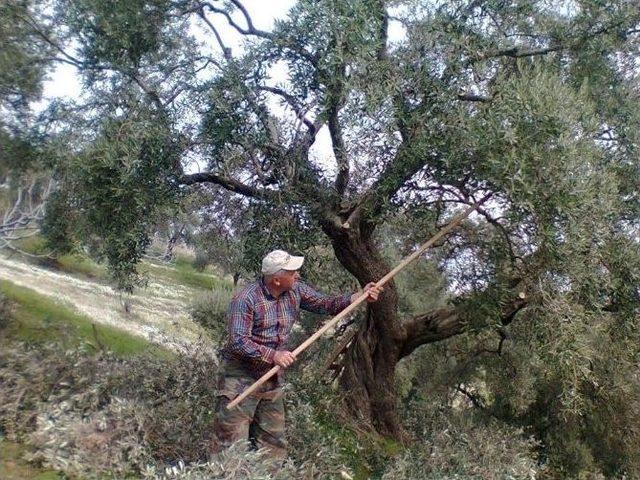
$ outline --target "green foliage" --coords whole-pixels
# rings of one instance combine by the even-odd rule
[[[13,317],[13,305],[5,295],[4,293],[0,293],[0,330],[4,329],[10,322]]]
[[[120,289],[130,291],[142,281],[136,268],[150,242],[150,233],[155,217],[162,207],[173,202],[176,196],[173,180],[177,151],[170,134],[161,120],[146,112],[138,112],[137,116],[105,120],[98,139],[84,151],[71,158],[64,171],[64,193],[55,198],[52,210],[47,212],[45,232],[52,234],[51,243],[56,246],[64,242],[59,239],[68,237],[67,230],[72,226],[80,237],[91,246],[91,253],[100,259],[106,258],[111,273]],[[52,218],[57,213],[62,213],[65,209],[69,213]]]
[[[78,242],[76,229],[79,219],[79,212],[70,209],[71,203],[70,192],[63,190],[57,190],[51,194],[47,202],[46,209],[46,214],[41,225],[40,231],[46,242],[46,246],[56,253],[63,254],[73,252],[78,249]]]
[[[0,151],[0,174],[2,177],[11,176],[19,177],[27,171],[37,163],[40,158],[36,139],[30,137],[28,133],[20,133],[10,132],[0,127],[0,144],[2,148]]]
[[[412,250],[459,208],[492,191],[492,199],[405,277],[398,278],[401,315],[408,316],[441,306],[449,295],[468,333],[443,345],[421,349],[399,366],[399,392],[410,413],[403,419],[410,430],[450,428],[451,436],[423,433],[418,437],[434,450],[412,449],[394,462],[387,475],[427,477],[511,475],[522,478],[534,464],[533,444],[520,431],[535,435],[541,460],[555,476],[640,475],[637,454],[637,385],[640,248],[637,238],[640,201],[638,77],[638,9],[635,3],[603,0],[556,3],[545,1],[507,2],[299,1],[287,19],[277,22],[272,35],[256,32],[239,56],[209,57],[183,30],[196,14],[215,16],[207,7],[196,11],[174,2],[55,1],[60,29],[42,19],[62,45],[75,44],[88,95],[78,108],[88,112],[85,121],[69,120],[68,129],[93,132],[71,138],[57,170],[63,189],[52,201],[44,227],[52,245],[69,252],[81,243],[108,262],[120,288],[130,291],[139,279],[137,265],[149,242],[149,232],[172,200],[181,162],[202,158],[215,176],[209,178],[237,193],[237,180],[252,194],[248,201],[202,187],[202,203],[190,207],[204,219],[193,243],[228,272],[256,272],[263,254],[277,247],[308,256],[304,275],[324,290],[347,289],[352,281],[331,256],[325,233],[336,243],[353,241],[382,253],[390,264]],[[330,125],[335,155],[347,157],[351,174],[344,196],[334,186],[336,169],[309,153],[317,134],[310,123]],[[23,39],[7,53],[21,65],[32,64],[22,22],[2,24],[0,36]],[[472,415],[465,424],[450,401],[462,389],[471,393],[470,401],[503,424]],[[32,135],[0,132],[14,156],[28,160],[33,153]],[[210,300],[195,308],[202,324],[221,316],[221,306]],[[36,98],[38,71],[27,71],[19,98]],[[529,304],[514,318],[505,318],[504,311],[521,293]],[[273,94],[272,67],[284,68],[283,95]],[[220,8],[251,30],[234,2],[223,2]],[[322,414],[300,404],[309,431]],[[209,287],[208,279],[186,271],[182,280]],[[366,222],[344,226],[354,212],[366,216]],[[387,39],[387,28],[402,28],[405,35]],[[383,461],[367,471],[382,475],[387,457]],[[356,452],[347,432],[342,438],[350,453]],[[271,108],[273,99],[283,102],[285,113]],[[340,437],[318,433],[320,451],[326,439]],[[443,408],[450,424],[433,414]],[[490,460],[492,467],[479,467],[482,457]],[[331,458],[343,458],[330,444]],[[512,472],[507,457],[517,458]],[[141,109],[142,98],[152,107]]]
[[[210,261],[207,255],[203,252],[197,251],[192,262],[192,265],[195,270],[199,272],[203,272],[206,268],[209,265]]]
[[[69,24],[82,38],[82,54],[90,62],[98,64],[105,62],[121,67],[139,67],[145,57],[158,51],[161,40],[161,34],[166,22],[166,15],[171,5],[169,1],[165,0],[118,2],[104,2],[93,0],[60,2],[58,6],[66,18]]]
[[[434,479],[450,478],[473,479],[525,479],[536,478],[541,471],[535,451],[536,443],[532,438],[526,438],[522,431],[488,419],[476,418],[468,411],[458,411],[454,409],[440,410],[431,417],[423,418],[422,429],[426,437],[408,448],[392,461],[381,478],[385,480],[406,479]]]
[[[203,120],[203,133],[208,140],[213,156],[212,161],[218,163],[224,162],[228,164],[228,168],[234,168],[242,158],[242,151],[237,147],[246,144],[261,145],[269,141],[269,125],[261,122],[267,114],[266,110],[257,103],[255,94],[251,88],[254,82],[265,75],[265,65],[257,63],[255,59],[249,57],[240,62],[233,63],[225,73],[211,83],[209,91],[209,100],[210,106]]]
[[[31,1],[7,1],[0,4],[0,42],[3,46],[0,56],[0,107],[12,109],[14,114],[25,110],[28,106],[28,102],[37,99],[41,92],[41,85],[47,63],[44,59],[48,52],[48,48],[43,46],[40,39],[32,32],[26,20],[31,13],[33,6]],[[14,119],[8,119],[8,123],[13,123]]]

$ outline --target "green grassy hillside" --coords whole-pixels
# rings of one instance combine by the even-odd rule
[[[170,352],[141,338],[112,327],[98,324],[95,320],[78,313],[70,306],[59,303],[28,288],[18,286],[6,280],[0,280],[0,292],[12,306],[12,319],[0,333],[0,338],[5,342],[21,341],[30,344],[58,343],[64,349],[80,347],[96,350],[103,349],[109,350],[119,356],[133,355],[150,349],[166,355]]]

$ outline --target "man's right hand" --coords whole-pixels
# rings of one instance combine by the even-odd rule
[[[293,364],[296,358],[292,352],[286,351],[276,351],[274,358],[274,363],[282,368],[287,368]]]

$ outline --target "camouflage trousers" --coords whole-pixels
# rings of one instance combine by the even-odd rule
[[[227,410],[228,403],[256,381],[252,378],[227,365],[223,369],[218,380],[218,392],[217,403],[213,425],[213,436],[211,448],[211,453],[216,453],[238,441],[249,441],[252,447],[258,449],[265,448],[269,456],[275,460],[283,460],[286,456],[285,423],[283,392],[275,380],[270,381],[231,410]]]

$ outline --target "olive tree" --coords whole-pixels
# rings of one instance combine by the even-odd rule
[[[85,107],[101,114],[85,118],[102,126],[80,143],[73,168],[60,168],[73,193],[71,203],[90,210],[91,231],[104,240],[108,258],[128,274],[146,245],[148,221],[157,205],[193,186],[207,184],[231,193],[236,200],[217,204],[253,212],[251,233],[258,244],[266,238],[301,253],[328,240],[338,261],[361,285],[380,279],[391,268],[382,252],[381,225],[402,214],[409,228],[397,247],[406,253],[448,221],[455,212],[490,193],[492,198],[431,254],[448,281],[451,300],[445,307],[401,316],[396,283],[389,283],[379,301],[368,306],[366,317],[341,358],[340,384],[351,412],[384,435],[401,438],[395,383],[396,364],[420,347],[468,332],[467,338],[495,338],[494,357],[500,357],[507,336],[531,353],[517,358],[523,368],[514,372],[498,358],[491,374],[514,380],[527,375],[527,388],[492,396],[511,420],[534,423],[529,416],[553,397],[559,418],[574,421],[616,389],[603,387],[614,380],[608,366],[612,360],[629,372],[637,358],[639,250],[638,74],[640,11],[634,1],[506,2],[461,1],[301,0],[268,31],[258,28],[247,7],[239,1],[166,0],[114,2],[58,0],[55,17],[41,20],[65,27],[41,34],[59,53],[59,60],[76,65],[90,93]],[[194,23],[207,32],[210,42],[206,48],[193,35]],[[242,48],[229,48],[231,33],[246,40]],[[602,359],[601,345],[617,345],[610,359]],[[196,158],[202,168],[196,172],[188,163]],[[324,141],[330,152],[317,148]]]

